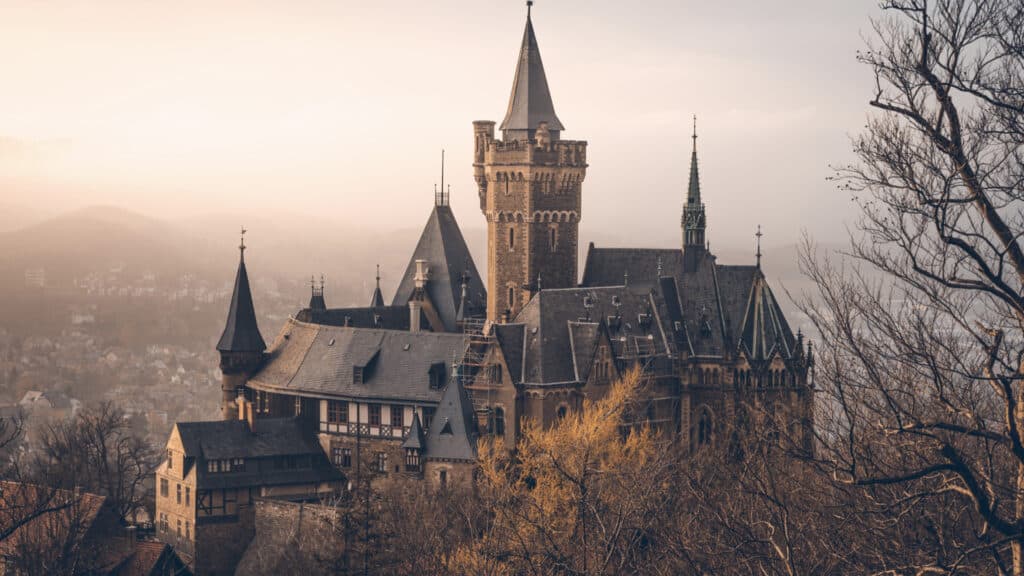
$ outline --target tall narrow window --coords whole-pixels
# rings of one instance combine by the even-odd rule
[[[706,407],[700,411],[700,414],[698,420],[697,439],[698,445],[706,445],[711,443],[713,426],[712,418],[710,412]]]
[[[379,426],[381,423],[381,404],[368,404],[368,423],[373,426]]]
[[[384,452],[378,452],[376,455],[376,468],[377,472],[383,473],[387,473],[387,454]]]
[[[551,252],[555,252],[557,248],[557,228],[553,226],[549,229],[549,243]]]
[[[167,454],[168,470],[173,469],[173,453],[171,450],[167,450]]]
[[[411,472],[415,472],[419,471],[419,450],[409,448],[411,449],[406,449],[406,471]]]
[[[443,469],[439,471],[439,483],[442,490],[447,488],[448,480],[447,470]]]
[[[180,483],[176,485],[176,498],[177,504],[181,504],[182,502],[182,486]]]
[[[514,288],[509,286],[508,291],[508,306],[509,310],[512,310],[514,306]]]
[[[399,428],[403,426],[403,407],[399,405],[390,405],[390,422],[391,426]]]
[[[495,436],[504,436],[505,432],[505,419],[504,408],[498,407],[493,410],[493,422],[492,431]]]
[[[508,246],[510,251],[514,250],[515,246],[515,228],[510,226],[508,236]]]

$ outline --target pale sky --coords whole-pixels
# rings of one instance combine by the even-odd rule
[[[112,203],[166,219],[208,213],[312,214],[343,222],[398,228],[422,226],[431,205],[441,148],[446,148],[453,206],[463,228],[483,227],[471,170],[472,120],[503,120],[527,10],[520,0],[350,1],[161,0],[51,1],[3,0],[0,9],[0,202],[53,210]],[[712,246],[748,246],[759,222],[769,243],[794,243],[804,228],[823,241],[841,240],[854,210],[848,197],[826,181],[830,165],[850,160],[849,137],[864,125],[872,84],[870,71],[853,59],[878,5],[873,0],[693,1],[537,0],[532,17],[557,113],[566,128],[562,138],[588,140],[590,169],[583,187],[582,243],[595,234],[618,236],[620,245],[677,244],[690,150],[691,114],[698,115],[698,150]]]

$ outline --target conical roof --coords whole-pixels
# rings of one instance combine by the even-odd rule
[[[382,294],[380,287],[380,279],[379,264],[377,267],[376,282],[375,289],[371,297],[370,307],[376,308],[385,306],[384,300]]]
[[[467,302],[462,314],[472,316],[471,312],[484,311],[486,307],[486,290],[475,267],[472,257],[450,207],[446,205],[435,205],[405,271],[392,303],[396,306],[406,306],[415,293],[416,260],[427,260],[432,275],[427,285],[427,292],[444,325],[445,331],[456,331],[460,304],[462,300],[462,289],[463,275],[467,273]]]
[[[540,122],[547,122],[549,130],[556,131],[565,130],[555,113],[538,45],[532,24],[529,10],[507,113],[501,125],[501,130],[536,130]]]
[[[262,352],[267,348],[258,328],[243,252],[239,264],[225,328],[217,346],[217,350],[223,352]]]
[[[423,450],[426,444],[418,412],[414,412],[412,424],[408,435],[402,445],[402,449],[410,449]]]
[[[472,461],[477,457],[477,433],[472,402],[458,377],[451,379],[444,391],[436,412],[432,419],[426,441],[426,457],[431,459]]]

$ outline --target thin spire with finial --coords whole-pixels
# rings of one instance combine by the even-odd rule
[[[526,5],[527,5],[528,13],[528,19],[530,19],[531,15],[531,8],[532,10],[533,1],[531,0],[527,0]]]
[[[380,286],[380,267],[378,263],[376,266],[376,273],[375,277],[376,283],[375,288],[371,296],[371,307],[375,308],[384,306],[384,301]]]
[[[239,247],[241,259],[244,260],[244,252],[246,248],[244,241],[244,237],[247,231],[243,225],[240,231],[240,243]]]
[[[761,258],[762,254],[761,249],[761,237],[763,236],[760,225],[758,225],[756,235],[756,265],[759,270],[761,266]]]
[[[448,205],[450,193],[450,185],[448,185],[447,192],[445,186],[445,150],[441,149],[441,183],[439,191],[436,182],[434,187],[435,199],[435,205],[440,206]]]

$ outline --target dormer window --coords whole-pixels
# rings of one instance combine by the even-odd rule
[[[364,384],[364,367],[360,366],[353,366],[353,384]]]
[[[429,378],[429,385],[431,389],[442,389],[445,383],[445,364],[440,362],[432,364],[428,372]]]

